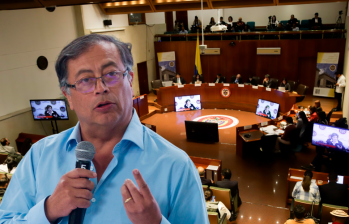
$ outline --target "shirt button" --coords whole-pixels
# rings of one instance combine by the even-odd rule
[[[91,171],[94,169],[92,165],[90,168]]]
[[[97,199],[93,198],[92,197],[91,202],[95,203],[93,202],[96,202],[96,200]]]

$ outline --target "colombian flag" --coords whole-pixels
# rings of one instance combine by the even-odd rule
[[[197,43],[196,48],[195,63],[195,75],[200,74],[198,75],[202,75],[201,61],[200,56],[199,41],[199,33],[197,33]]]

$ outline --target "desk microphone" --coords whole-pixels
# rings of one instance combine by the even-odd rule
[[[76,159],[77,157],[76,164],[76,168],[78,168],[90,170],[91,164],[91,162],[95,154],[95,148],[93,144],[87,141],[83,141],[79,143],[78,143],[76,148],[75,151]],[[76,208],[70,213],[69,218],[69,224],[83,224],[84,218],[86,212],[86,208]]]

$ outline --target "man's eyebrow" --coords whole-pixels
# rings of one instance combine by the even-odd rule
[[[116,66],[114,67],[118,68],[118,64],[117,66],[116,62],[112,61],[109,62],[103,65],[102,65],[101,69],[102,67],[102,71],[106,68],[110,66]]]
[[[79,70],[75,76],[75,78],[76,78],[80,75],[84,73],[93,73],[93,71],[88,69],[83,69]]]

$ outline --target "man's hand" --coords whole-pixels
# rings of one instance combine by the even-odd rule
[[[48,221],[52,223],[59,218],[67,216],[71,213],[71,211],[77,208],[88,208],[91,204],[90,200],[93,198],[92,190],[94,189],[94,183],[86,178],[96,178],[97,174],[89,170],[77,168],[62,176],[53,193],[45,202],[45,213]]]
[[[139,188],[139,190],[136,186],[131,180],[127,179],[124,184],[121,188],[121,192],[123,199],[124,206],[128,217],[133,224],[160,224],[162,216],[160,209],[156,201],[152,195],[146,183],[140,173],[137,169],[133,170],[133,174]]]
[[[336,86],[339,86],[338,82],[337,84],[336,82]]]
[[[211,178],[211,182],[213,185],[214,182]]]

